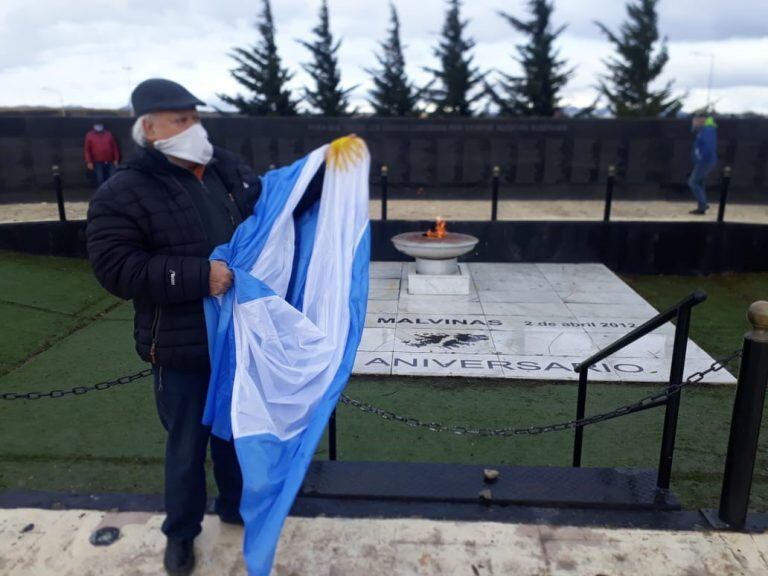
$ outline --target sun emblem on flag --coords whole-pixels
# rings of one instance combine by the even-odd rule
[[[364,140],[353,134],[351,134],[332,141],[326,153],[326,160],[328,167],[341,171],[345,171],[362,161],[368,151]]]

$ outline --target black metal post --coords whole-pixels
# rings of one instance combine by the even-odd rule
[[[387,206],[388,184],[388,165],[382,165],[381,170],[381,220],[387,220]]]
[[[720,197],[718,216],[718,222],[723,222],[727,200],[728,193],[731,177],[731,166],[726,166],[723,171],[721,180]]]
[[[58,208],[59,220],[63,222],[66,221],[65,209],[63,195],[62,181],[58,165],[52,165],[52,172],[53,182]]]
[[[336,412],[335,408],[331,415],[329,422],[329,458],[332,462],[337,460],[337,441],[336,418]]]
[[[744,336],[743,353],[734,403],[718,518],[733,528],[741,529],[745,526],[764,404],[768,382],[768,302],[762,301],[751,304],[747,317],[754,328]]]
[[[500,166],[493,166],[492,185],[492,195],[491,218],[492,221],[496,221],[498,214],[499,181],[500,171]]]
[[[576,419],[582,419],[585,415],[589,365],[585,365],[580,368],[579,375],[578,393],[577,400],[577,410]],[[583,436],[583,427],[577,427],[575,430],[574,444],[572,460],[572,467],[581,467]]]
[[[608,174],[606,184],[606,191],[604,213],[603,222],[609,222],[611,214],[615,179],[615,165],[610,165],[608,169]]]
[[[669,490],[675,444],[680,400],[680,389],[668,397],[666,405],[657,480],[657,487],[664,490]],[[685,363],[691,316],[691,307],[685,306],[679,309],[677,314],[676,327],[668,387],[681,385],[684,375]]]

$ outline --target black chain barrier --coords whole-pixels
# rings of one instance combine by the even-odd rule
[[[436,422],[425,422],[413,417],[401,416],[393,412],[350,398],[342,393],[340,403],[353,407],[365,413],[376,415],[385,420],[402,423],[410,427],[426,429],[435,432],[448,432],[458,435],[469,435],[499,437],[531,435],[572,429],[602,422],[643,410],[648,407],[679,392],[682,388],[700,383],[707,375],[723,369],[728,363],[742,356],[742,350],[740,349],[725,358],[715,361],[707,369],[693,373],[681,384],[668,387],[661,392],[644,397],[635,402],[617,408],[611,411],[587,417],[549,425],[531,426],[524,428],[505,427],[501,428],[491,428],[467,426],[447,425]],[[10,392],[0,393],[0,400],[37,400],[45,398],[59,398],[71,395],[78,396],[93,391],[105,390],[150,376],[152,372],[151,368],[112,380],[98,383],[92,386],[80,386],[65,390],[60,389],[47,392],[28,392],[24,393]]]
[[[716,372],[726,367],[728,363],[741,356],[743,350],[739,349],[725,358],[713,362],[708,369],[691,374],[685,381],[680,384],[668,387],[662,392],[647,396],[635,402],[617,408],[611,411],[587,417],[549,425],[533,426],[522,428],[507,427],[503,428],[490,428],[466,426],[446,425],[436,422],[425,422],[416,418],[401,416],[387,410],[342,395],[340,402],[366,413],[376,415],[386,420],[398,422],[414,428],[421,428],[436,432],[448,432],[459,435],[470,435],[496,437],[535,435],[548,432],[563,431],[598,423],[643,410],[648,407],[679,392],[684,387],[698,384],[709,374]]]
[[[0,400],[37,400],[45,398],[59,398],[71,395],[79,396],[89,392],[106,390],[116,386],[123,385],[152,375],[152,368],[141,371],[131,375],[123,376],[113,380],[101,382],[91,386],[79,386],[69,389],[64,390],[62,389],[45,392],[4,392],[0,393]]]

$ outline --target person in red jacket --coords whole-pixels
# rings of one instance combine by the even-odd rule
[[[105,129],[103,123],[95,123],[92,129],[86,134],[84,144],[84,157],[87,169],[94,172],[97,186],[99,186],[109,178],[120,161],[120,152],[116,139],[109,131]]]

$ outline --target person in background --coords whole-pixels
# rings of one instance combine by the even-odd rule
[[[692,210],[690,214],[704,215],[709,207],[706,195],[706,183],[708,175],[717,163],[717,124],[712,116],[705,117],[699,116],[693,118],[692,129],[696,136],[693,147],[693,157],[694,165],[688,183],[698,204],[696,209]]]
[[[104,125],[100,122],[96,122],[91,130],[86,134],[84,144],[84,157],[87,169],[94,172],[97,187],[104,183],[113,173],[114,169],[118,164],[120,160],[120,151],[116,140],[112,133],[105,129]]]

